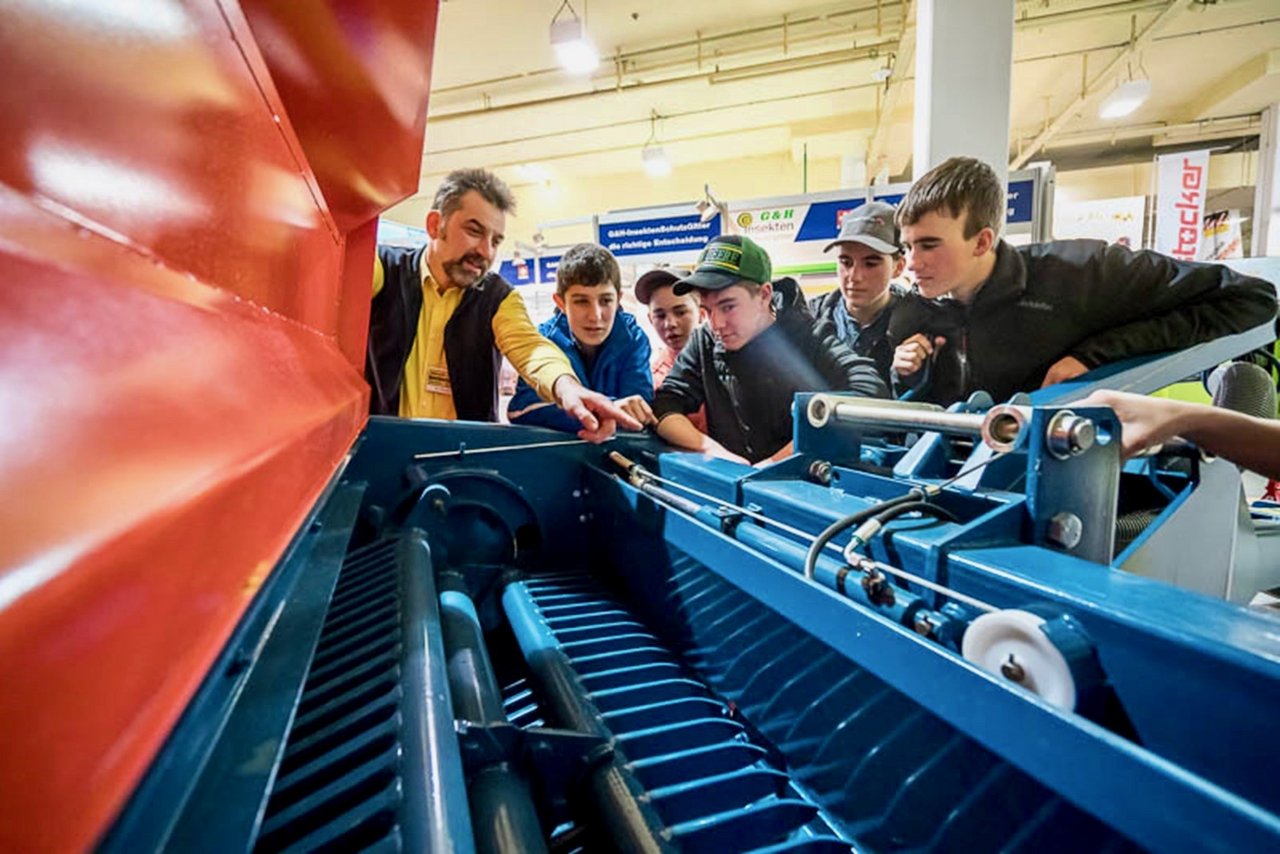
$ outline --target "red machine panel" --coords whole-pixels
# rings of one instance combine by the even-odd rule
[[[368,392],[361,375],[376,213],[416,189],[435,5],[396,0],[303,4],[155,1],[19,0],[0,6],[0,329],[0,807],[0,850],[66,850],[87,848],[108,827],[365,421]]]

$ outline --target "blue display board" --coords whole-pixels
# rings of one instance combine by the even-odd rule
[[[543,284],[554,284],[556,281],[556,276],[561,257],[557,255],[555,256],[544,256],[538,259],[539,282]]]
[[[501,262],[499,269],[499,273],[505,280],[514,285],[527,285],[535,283],[535,265],[527,259],[513,260],[509,259]]]
[[[795,237],[795,242],[831,240],[837,236],[843,216],[866,202],[864,197],[814,202],[810,204],[802,224]],[[1034,180],[1028,179],[1008,183],[1006,224],[1030,224],[1033,218]],[[876,200],[896,205],[905,197],[903,193],[875,195]]]
[[[699,250],[712,238],[721,234],[721,218],[719,214],[704,223],[698,214],[612,222],[601,222],[598,227],[597,240],[617,257]]]
[[[1007,224],[1024,223],[1031,223],[1033,218],[1034,186],[1034,180],[1029,179],[1009,183],[1007,190]]]

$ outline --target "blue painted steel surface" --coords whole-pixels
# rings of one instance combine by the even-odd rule
[[[987,496],[987,513],[974,506],[965,509],[966,524],[909,524],[888,542],[875,542],[874,556],[1001,607],[1021,607],[1036,601],[1062,603],[1097,641],[1103,667],[1145,745],[1164,758],[1185,765],[1268,809],[1280,809],[1274,789],[1249,758],[1266,742],[1266,718],[1255,711],[1280,702],[1280,650],[1273,621],[1262,615],[1122,573],[1045,548],[1022,546],[1030,518],[1023,495]],[[819,501],[820,487],[804,483],[748,483],[743,488],[743,500],[762,508],[768,516],[815,533],[832,519],[867,502],[847,495]],[[1196,738],[1185,728],[1186,717],[1167,715],[1171,700],[1211,731],[1241,733],[1229,740]],[[850,472],[848,483],[863,487],[877,476]],[[936,606],[937,596],[920,590]],[[814,508],[806,525],[805,507]],[[977,550],[965,547],[972,544],[988,546]],[[718,566],[721,558],[705,560]]]
[[[1043,388],[1031,393],[1032,402],[1037,405],[1066,404],[1083,398],[1097,390],[1112,389],[1147,394],[1181,381],[1219,363],[1261,347],[1268,347],[1276,338],[1274,324],[1267,323],[1248,331],[1207,342],[1177,352],[1132,358],[1096,368],[1078,379]]]
[[[783,844],[849,851],[849,847],[804,791],[795,787],[787,773],[771,764],[769,749],[756,743],[738,711],[715,696],[666,647],[664,643],[588,575],[559,573],[508,586],[502,597],[523,650],[554,650],[568,658],[593,719],[579,724],[610,736],[627,772],[646,788],[645,798],[665,825],[664,835],[687,851],[753,850]]]
[[[737,503],[740,497],[739,484],[742,479],[757,474],[758,470],[746,465],[695,454],[668,454],[659,457],[659,473],[664,477],[677,481],[683,485],[730,503]]]
[[[1120,471],[1120,426],[1117,418],[1107,409],[1085,408],[1075,414],[1090,419],[1099,438],[1087,449],[1066,459],[1055,457],[1049,446],[1049,435],[1055,413],[1045,409],[1034,409],[1029,427],[1029,441],[1025,450],[1027,506],[1036,544],[1057,545],[1068,552],[1102,563],[1109,563],[1113,555],[1115,523]],[[1079,520],[1080,533],[1076,543],[1054,543],[1051,524],[1061,513]]]
[[[791,631],[806,633],[954,727],[1145,845],[1164,850],[1260,850],[1280,841],[1280,822],[1275,815],[1083,719],[1063,713],[898,626],[858,609],[720,534],[674,514],[667,519],[665,536],[673,546],[705,560],[708,568],[790,623]],[[1243,770],[1262,778],[1255,766]]]
[[[692,503],[679,505],[623,482],[597,446],[522,449],[550,434],[481,425],[373,422],[350,471],[367,485],[359,529],[364,550],[423,525],[409,553],[419,569],[340,579],[330,620],[346,642],[383,644],[375,656],[350,645],[329,653],[323,637],[280,767],[258,846],[322,836],[284,836],[289,821],[323,804],[324,793],[296,794],[317,742],[331,739],[343,756],[367,748],[383,732],[335,735],[352,717],[368,717],[387,697],[309,699],[315,678],[356,690],[381,659],[402,660],[389,619],[402,613],[418,649],[403,669],[420,681],[386,690],[423,697],[417,708],[391,701],[419,738],[425,811],[413,821],[428,848],[473,819],[460,793],[486,790],[482,770],[502,762],[526,765],[547,847],[799,851],[858,850],[1263,850],[1280,846],[1280,794],[1268,771],[1278,758],[1265,710],[1280,707],[1280,633],[1273,618],[1117,570],[1104,544],[1086,560],[1054,544],[1046,523],[1065,508],[1088,516],[1074,499],[1097,495],[1091,524],[1107,529],[1115,489],[1133,488],[1122,509],[1166,509],[1197,489],[1197,472],[1121,472],[1113,442],[1064,461],[1051,457],[1044,437],[1054,407],[1031,411],[1029,440],[984,470],[962,472],[983,458],[952,439],[912,462],[910,478],[865,467],[862,436],[797,429],[801,453],[761,470],[689,454],[670,454],[641,437],[610,444],[663,478],[661,488]],[[1071,713],[964,659],[958,651],[965,626],[989,609],[1025,609],[1047,620],[1044,632],[1072,665],[1081,702]],[[432,561],[449,574],[444,600],[487,645],[504,703],[476,727],[461,720],[444,683],[438,617],[375,593],[389,576],[418,602]],[[839,553],[852,532],[837,534],[808,581],[800,572],[812,538],[833,522],[928,484],[941,488],[932,501],[955,520],[901,517],[869,536],[851,567]],[[1119,432],[1105,411],[1080,411],[1112,434]],[[415,461],[415,452],[464,451]]]

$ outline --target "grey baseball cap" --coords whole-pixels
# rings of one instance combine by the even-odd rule
[[[895,209],[892,205],[878,201],[870,201],[845,214],[838,236],[824,248],[824,252],[828,252],[834,247],[844,243],[860,243],[882,253],[893,254],[901,251],[899,230],[895,223]]]

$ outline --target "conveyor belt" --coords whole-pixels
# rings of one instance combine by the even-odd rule
[[[644,616],[665,644],[735,708],[783,758],[795,785],[809,795],[861,850],[1070,851],[1131,850],[1132,844],[871,674],[836,653],[738,587],[676,549],[672,549],[665,595],[637,595],[636,602],[645,604]],[[652,592],[655,581],[647,576],[630,581]]]
[[[679,552],[672,552],[666,595],[625,601],[586,573],[537,575],[508,585],[502,603],[527,662],[549,654],[565,664],[559,681],[576,695],[570,711],[547,701],[537,666],[502,690],[508,722],[524,729],[549,726],[586,732],[613,745],[609,782],[594,789],[602,804],[584,813],[592,834],[574,840],[589,850],[779,851],[946,850],[984,851],[1129,850],[1130,843],[869,673],[840,657],[751,596]],[[413,808],[418,799],[466,793],[460,774],[452,779],[404,746],[406,723],[435,714],[406,683],[409,639],[439,636],[434,592],[410,581],[430,577],[430,560],[406,561],[406,543],[381,543],[353,552],[342,570],[255,847],[260,851],[400,846],[430,821]],[[610,840],[625,813],[633,820],[626,845]],[[430,792],[405,796],[419,776],[441,784]]]
[[[644,789],[646,799],[664,823],[663,837],[686,851],[850,851],[850,842],[841,839],[814,802],[801,790],[753,735],[736,710],[712,694],[644,625],[586,575],[564,574],[528,580],[512,591],[529,608],[516,623],[520,645],[555,646],[566,655],[587,698],[615,743],[622,765]],[[507,704],[517,722],[534,714],[520,685]],[[531,627],[540,637],[519,637]]]

